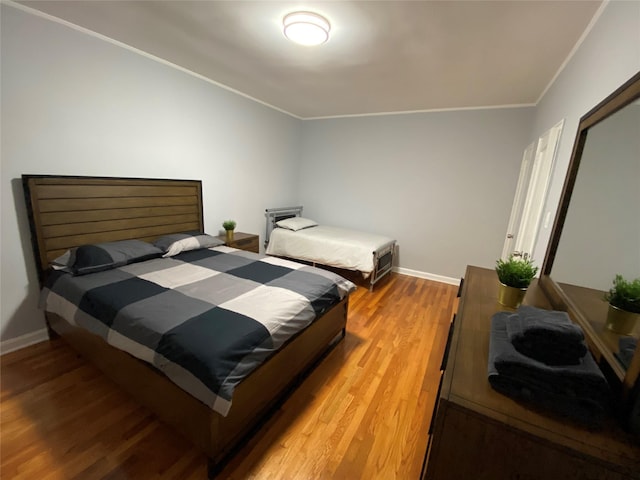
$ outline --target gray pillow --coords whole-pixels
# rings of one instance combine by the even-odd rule
[[[188,233],[183,233],[171,234],[163,236],[154,241],[154,245],[164,252],[163,257],[170,257],[176,255],[180,252],[214,247],[224,245],[224,241],[210,235],[198,232],[192,232]]]
[[[163,251],[149,243],[138,240],[124,240],[119,241],[85,245],[69,251],[52,262],[53,268],[70,272],[75,275],[82,275],[112,269],[132,263],[160,257]]]

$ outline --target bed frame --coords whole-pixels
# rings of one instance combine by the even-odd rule
[[[375,284],[388,274],[392,272],[397,245],[395,241],[372,252],[374,268],[370,275],[370,281],[369,288],[371,292]],[[276,222],[284,219],[301,216],[303,208],[301,205],[294,207],[272,208],[265,210],[266,221],[265,244],[265,248],[268,244],[271,233],[276,226]],[[313,265],[317,265],[314,261]]]
[[[59,335],[125,390],[204,451],[208,458],[208,477],[213,478],[243,439],[260,425],[292,388],[306,375],[316,362],[345,335],[348,306],[348,296],[291,340],[280,350],[236,387],[230,412],[225,418],[178,387],[153,367],[109,345],[101,338],[75,326],[55,314],[45,313],[46,321],[51,335]],[[49,262],[70,248],[90,243],[132,239],[151,241],[162,235],[192,230],[204,231],[201,181],[120,178],[23,175],[23,184],[32,236],[32,241],[40,282],[45,279]]]

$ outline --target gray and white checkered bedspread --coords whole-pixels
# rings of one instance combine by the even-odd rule
[[[273,257],[265,256],[221,246],[182,253],[174,257],[154,259],[84,276],[72,276],[66,273],[53,272],[42,292],[41,307],[64,318],[72,324],[86,329],[100,336],[110,344],[153,365],[175,383],[222,415],[228,415],[235,386],[290,338],[355,289],[355,285],[346,279],[327,271]]]

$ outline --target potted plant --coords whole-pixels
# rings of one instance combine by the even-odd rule
[[[640,277],[630,281],[626,280],[622,275],[617,274],[613,281],[613,285],[608,292],[605,293],[604,298],[609,304],[606,325],[607,329],[619,334],[630,335],[640,320]]]
[[[522,303],[528,287],[538,271],[538,267],[534,266],[532,259],[516,257],[512,255],[506,260],[500,259],[496,261],[496,270],[500,284],[498,294],[498,302],[507,307],[516,308]]]
[[[233,220],[227,220],[222,223],[222,225],[226,233],[226,241],[228,242],[232,242],[234,237],[234,230],[236,226],[236,222]]]

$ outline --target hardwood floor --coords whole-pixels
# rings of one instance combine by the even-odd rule
[[[352,296],[346,336],[230,460],[217,478],[242,479],[418,479],[427,442],[427,434],[440,374],[439,369],[457,287],[393,273],[372,292],[361,286]],[[38,344],[0,357],[1,376],[0,417],[0,476],[4,479],[206,479],[206,457],[141,406],[58,339]]]

